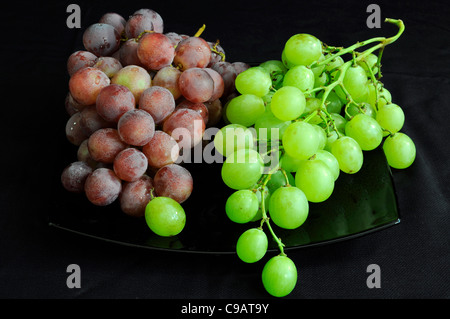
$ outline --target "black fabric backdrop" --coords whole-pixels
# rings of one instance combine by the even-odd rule
[[[119,1],[76,1],[81,8],[81,29],[69,29],[66,24],[68,1],[32,2],[18,0],[11,6],[2,4],[2,38],[0,53],[1,122],[0,261],[0,298],[33,298],[54,299],[58,298],[197,299],[270,299],[260,281],[261,263],[250,265],[242,263],[235,255],[196,255],[144,250],[116,245],[55,230],[46,225],[46,215],[57,206],[60,171],[68,164],[64,129],[67,118],[64,108],[68,79],[65,62],[71,53],[80,48],[83,30],[107,12],[117,12],[126,17],[138,9],[148,7],[160,13],[165,23],[165,30],[193,35],[204,22],[207,27],[203,35],[208,40],[220,39],[230,61],[258,62],[279,58],[283,43],[294,33],[312,33],[327,44],[347,46],[359,40],[395,34],[396,28],[382,23],[382,29],[369,29],[366,25],[368,1],[299,1],[295,3],[281,0],[275,2],[217,1],[202,4],[189,1],[177,2]],[[450,298],[450,279],[448,273],[450,254],[449,158],[450,154],[448,112],[450,105],[450,6],[447,1],[393,2],[376,1],[380,5],[382,18],[390,17],[403,19],[407,30],[396,43],[386,48],[383,58],[383,81],[392,94],[395,102],[403,107],[407,119],[403,130],[416,142],[417,156],[415,163],[406,170],[392,170],[402,219],[400,224],[360,238],[325,246],[291,251],[289,255],[298,267],[298,285],[286,299],[314,299],[337,298],[347,299]],[[81,267],[81,289],[68,289],[66,267],[75,263]],[[381,268],[381,289],[368,289],[366,267],[375,263]],[[206,196],[211,189],[201,190]]]

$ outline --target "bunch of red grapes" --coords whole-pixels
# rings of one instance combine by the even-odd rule
[[[199,36],[200,31],[193,37],[172,32],[164,33],[163,20],[158,13],[150,9],[142,9],[137,11],[126,20],[118,13],[107,13],[96,23],[88,27],[83,33],[83,43],[85,50],[76,51],[68,57],[67,67],[70,78],[65,106],[70,117],[66,126],[66,138],[78,148],[76,161],[65,167],[61,177],[62,185],[70,192],[83,193],[92,204],[99,206],[107,206],[119,199],[122,211],[130,216],[143,217],[148,203],[158,197],[170,198],[180,204],[189,198],[193,190],[193,177],[178,159],[184,150],[193,148],[202,141],[205,128],[217,125],[222,118],[222,106],[235,92],[234,79],[249,66],[241,62],[231,63],[225,61],[225,53],[219,42],[208,42]]]

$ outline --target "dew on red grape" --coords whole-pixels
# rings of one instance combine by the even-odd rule
[[[193,179],[189,171],[185,168],[177,164],[170,164],[159,169],[154,178],[155,191],[157,196],[168,197],[173,199],[181,204],[187,200],[190,196],[193,190]]]
[[[143,146],[142,151],[147,158],[149,166],[155,168],[160,168],[167,165],[172,164],[178,159],[180,150],[178,144],[175,139],[168,134],[162,131],[156,131],[153,137],[148,144]]]
[[[154,134],[155,130],[155,122],[150,114],[143,110],[138,109],[134,109],[125,113],[120,119],[117,126],[119,134],[122,140],[126,143],[130,145],[137,146],[143,146],[149,142],[152,138]]]
[[[67,191],[75,193],[80,193],[84,192],[84,185],[87,178],[92,172],[93,170],[88,164],[82,161],[78,161],[70,164],[63,170],[61,177],[61,181],[63,186]]]
[[[91,203],[98,206],[106,206],[111,204],[118,198],[120,193],[122,189],[122,184],[121,180],[117,177],[113,170],[106,168],[98,168],[91,173],[86,179],[84,187],[86,196]]]
[[[165,119],[174,111],[175,107],[175,101],[173,96],[171,92],[167,89],[163,87],[157,86],[152,86],[144,91],[141,96],[139,103],[139,109],[143,110],[150,114],[153,118],[156,124],[160,124]]]
[[[152,192],[154,188],[152,178],[146,175],[144,175],[136,181],[132,182],[124,182],[123,184],[122,191],[119,198],[120,202],[121,210],[126,214],[135,217],[143,217],[145,214],[145,209],[147,205],[152,199]]]
[[[132,182],[137,180],[144,175],[146,171],[148,166],[148,162],[146,156],[139,150],[135,148],[127,148],[119,153],[114,159],[113,168],[116,175],[123,181]]]
[[[90,26],[84,31],[83,36],[83,43],[86,50],[94,54],[98,57],[103,56],[109,56],[118,50],[120,43],[120,35],[112,25],[104,23],[97,23]]]
[[[181,71],[196,67],[197,68],[204,68],[208,66],[211,60],[211,50],[207,42],[203,39],[199,37],[190,37],[185,39],[178,43],[175,52],[175,57],[173,62],[175,66],[180,68]]]
[[[105,128],[97,131],[90,136],[88,142],[88,146],[89,152],[92,158],[96,161],[108,164],[109,163],[113,163],[116,155],[129,146],[126,143],[122,141],[118,132],[117,129],[111,128]]]
[[[80,123],[81,121],[81,112],[75,112],[69,119],[66,124],[65,130],[66,136],[70,143],[74,144],[74,145],[78,146],[89,136],[85,134],[85,133]]]
[[[111,84],[101,90],[97,98],[96,103],[96,109],[99,115],[104,119],[109,122],[117,123],[122,115],[131,110],[135,109],[135,98],[132,92],[126,87],[122,85],[115,84]]]

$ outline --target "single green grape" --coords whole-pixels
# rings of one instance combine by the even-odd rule
[[[254,125],[257,119],[265,113],[265,107],[264,102],[262,98],[252,94],[242,94],[232,99],[229,103],[226,108],[226,117],[230,123],[235,124],[239,124],[248,127]]]
[[[271,295],[275,297],[284,297],[290,294],[295,287],[297,283],[297,269],[294,262],[288,257],[284,255],[279,255],[271,258],[265,265],[262,272],[262,282],[267,292]]]
[[[367,151],[373,150],[378,147],[381,143],[383,138],[383,134],[382,129],[378,122],[373,118],[368,115],[364,114],[356,114],[345,126],[345,132],[347,136],[351,137],[358,142],[362,150]]]
[[[286,72],[283,82],[283,86],[292,86],[297,88],[304,92],[308,90],[312,90],[314,87],[314,74],[310,69],[303,65],[297,65]]]
[[[278,226],[285,229],[295,229],[301,226],[307,219],[309,210],[309,206],[307,198],[302,190],[294,186],[287,187],[280,187],[271,195],[269,203],[269,213],[272,221]]]
[[[363,153],[358,143],[352,138],[348,136],[341,136],[334,141],[331,145],[331,152],[336,158],[338,160],[340,169],[345,173],[350,174],[354,174],[358,172],[362,167],[363,163]]]
[[[281,168],[282,168],[287,172],[293,173],[297,171],[299,164],[305,159],[300,159],[290,156],[286,153],[284,153],[281,157],[280,162]]]
[[[291,60],[290,62],[286,56],[285,50],[283,49],[281,57],[282,62],[285,66],[288,70],[289,69],[295,66],[296,65],[291,62]]]
[[[184,229],[186,222],[186,215],[181,205],[171,198],[165,197],[156,197],[147,204],[145,211],[145,219],[148,226],[155,234],[164,237],[171,237],[179,234]]]
[[[317,152],[313,158],[315,159],[313,160],[319,160],[325,163],[330,170],[333,176],[335,182],[337,180],[340,174],[340,172],[339,163],[334,155],[328,151],[324,150],[319,150]]]
[[[302,115],[305,109],[306,101],[305,97],[301,90],[295,87],[289,86],[284,86],[275,92],[272,98],[271,105],[271,110],[274,116],[282,121],[290,121],[294,120]]]
[[[214,146],[218,152],[226,157],[232,153],[240,149],[254,149],[254,139],[253,132],[245,126],[237,124],[229,124],[220,129],[216,134],[214,138]]]
[[[416,148],[414,143],[410,137],[404,133],[398,132],[386,138],[386,139],[383,145],[383,150],[387,159],[389,165],[394,168],[399,169],[404,169],[412,165],[415,159],[416,155]]]
[[[262,259],[266,253],[268,248],[268,240],[267,236],[263,230],[258,228],[253,228],[245,231],[238,239],[236,246],[236,251],[239,258],[243,261],[247,263],[254,263]]]
[[[336,141],[339,137],[338,133],[334,130],[331,130],[327,136],[327,140],[326,144],[324,148],[324,150],[331,152],[331,145],[332,145],[334,141]],[[342,131],[341,133],[343,133]]]
[[[284,49],[285,54],[288,61],[295,65],[301,65],[308,66],[312,64],[313,62],[318,61],[322,54],[322,45],[321,41],[312,35],[308,34],[297,34],[290,37],[286,43]]]
[[[330,113],[331,116],[338,131],[342,133],[345,133],[345,126],[347,122],[347,120],[341,115],[337,113]],[[329,125],[331,129],[332,128],[331,121]]]
[[[383,129],[390,131],[388,132],[384,131],[383,135],[386,136],[390,134],[396,133],[401,130],[404,124],[405,120],[405,116],[403,111],[401,107],[394,103],[390,103],[385,105],[378,110],[376,117],[377,121]]]
[[[252,94],[261,97],[268,93],[272,85],[272,81],[269,74],[263,68],[259,67],[252,67],[238,74],[235,80],[235,85],[238,92],[242,94]]]
[[[320,141],[319,137],[313,125],[305,122],[294,122],[288,126],[282,138],[282,142],[285,152],[290,156],[299,159],[306,159],[310,157],[315,154],[318,149]]]
[[[320,150],[324,149],[325,146],[327,141],[327,134],[323,128],[318,125],[312,125],[316,132],[319,139],[318,148],[318,150]]]
[[[345,75],[343,80],[343,84],[355,102],[359,103],[364,101],[367,97],[368,93],[368,89],[367,84],[368,80],[367,75],[364,69],[361,66],[357,65],[356,66],[352,66],[348,68]]]
[[[277,190],[279,188],[287,185],[287,183],[286,178],[281,170],[279,170],[273,174],[267,184],[267,186],[271,194]],[[289,185],[294,186],[295,186],[295,180],[293,176],[290,172],[286,171],[285,172],[288,179]],[[267,207],[268,209],[268,204]]]
[[[255,128],[258,139],[263,140],[269,140],[273,139],[276,140],[281,139],[285,131],[291,122],[292,121],[283,121],[277,118],[273,115],[271,111],[261,116],[256,120],[255,124]]]
[[[260,155],[257,151],[250,149],[240,149],[229,155],[223,164],[221,172],[222,178],[225,184],[229,187],[236,190],[248,189],[257,183],[261,177],[264,170],[264,163]]]
[[[242,224],[250,222],[256,215],[258,211],[259,206],[259,202],[257,197],[255,193],[250,190],[245,189],[243,190],[239,190],[235,192],[227,199],[225,207],[226,214],[230,220],[236,223]]]
[[[330,169],[323,161],[317,160],[306,160],[301,163],[295,175],[295,180],[296,186],[304,192],[308,201],[316,203],[325,201],[330,197],[334,189],[334,176]]]

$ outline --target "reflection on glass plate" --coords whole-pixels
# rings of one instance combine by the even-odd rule
[[[210,253],[220,254],[235,253],[235,243],[242,232],[251,227],[259,226],[259,222],[242,225],[231,222],[227,217],[224,210],[226,200],[232,191],[225,186],[221,179],[221,164],[186,164],[194,179],[194,190],[190,198],[183,204],[187,217],[186,227],[180,235],[172,238],[164,238],[153,234],[147,226],[144,218],[133,218],[122,213],[117,203],[106,207],[97,207],[88,202],[84,195],[77,195],[66,192],[61,186],[58,201],[55,208],[49,216],[49,225],[59,229],[98,239],[141,248],[167,250],[177,252]],[[273,226],[274,230],[286,246],[286,250],[326,244],[361,236],[396,224],[400,222],[395,191],[391,173],[382,150],[379,149],[364,153],[365,158],[363,168],[357,174],[351,175],[341,173],[336,183],[333,195],[325,202],[318,204],[311,204],[308,219],[302,226],[294,230],[285,230]],[[275,250],[276,246],[274,242],[269,240],[269,250]]]

